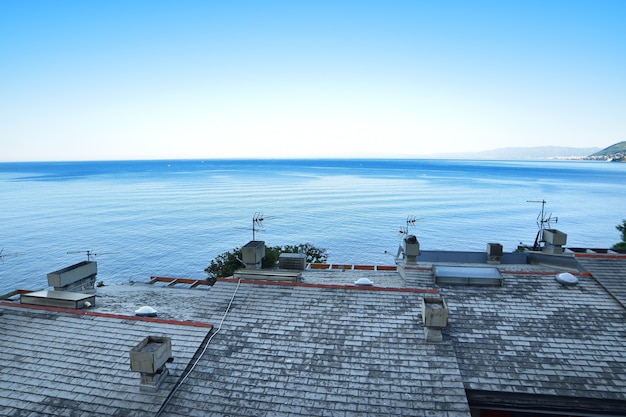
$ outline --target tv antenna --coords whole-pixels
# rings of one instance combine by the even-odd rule
[[[91,262],[91,258],[94,257],[101,255],[107,254],[109,253],[96,253],[92,250],[84,250],[80,251],[68,251],[67,254],[76,254],[83,253],[87,255],[87,260]],[[111,253],[113,252],[108,252]]]
[[[4,253],[4,248],[3,248],[1,249],[0,250],[0,261],[4,263],[4,259],[8,257],[16,257],[21,255],[18,253]]]
[[[264,220],[275,218],[273,217],[264,216],[261,212],[256,212],[253,217],[252,220],[252,227],[251,229],[243,228],[237,228],[239,229],[252,230],[252,240],[255,241],[256,239],[256,233],[264,230],[264,223],[263,225]]]
[[[537,217],[537,225],[539,230],[535,239],[534,246],[535,250],[539,246],[539,242],[544,242],[544,230],[551,227],[551,222],[558,223],[558,217],[553,217],[552,214],[546,215],[545,208],[546,202],[543,198],[542,200],[529,200],[526,202],[537,203],[541,203],[542,205],[541,210]]]
[[[404,236],[408,236],[409,234],[409,229],[414,228],[417,221],[417,220],[421,220],[412,215],[408,215],[406,221],[406,225],[401,227],[399,231],[400,234]]]

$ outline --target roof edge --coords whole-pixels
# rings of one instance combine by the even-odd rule
[[[114,319],[127,320],[142,321],[155,323],[187,326],[209,328],[214,328],[213,324],[195,321],[184,321],[141,316],[133,316],[120,314],[90,311],[71,309],[58,307],[20,304],[3,301],[0,302],[0,306],[36,310],[40,310],[61,313],[67,313],[77,315],[81,315]]]
[[[304,283],[300,282],[266,280],[246,279],[224,278],[220,278],[216,281],[221,282],[236,283],[260,285],[269,285],[295,287],[301,287],[327,289],[362,290],[360,291],[380,291],[401,292],[438,294],[439,290],[435,289],[413,288],[386,287],[366,286],[339,284]]]
[[[496,392],[492,391],[468,389],[466,393],[470,407],[496,408],[499,409],[524,411],[529,412],[561,412],[564,410],[586,416],[596,416],[600,413],[609,416],[624,416],[623,411],[626,406],[626,401],[618,399],[583,397],[579,396],[559,395],[552,395],[536,393]]]

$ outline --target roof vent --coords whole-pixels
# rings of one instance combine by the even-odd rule
[[[153,392],[157,390],[161,383],[168,373],[166,366],[166,362],[172,362],[171,337],[149,336],[144,339],[130,351],[130,364],[131,370],[140,373],[140,387],[141,391]]]
[[[421,255],[419,241],[415,235],[407,235],[403,240],[403,244],[399,247],[397,257],[405,260],[407,264],[417,264],[417,257]]]
[[[147,317],[156,317],[157,315],[157,310],[152,307],[148,306],[143,306],[136,310],[135,311],[136,316]]]
[[[572,274],[570,273],[560,273],[556,275],[556,281],[560,283],[562,285],[566,287],[576,286],[578,283],[578,278]]]
[[[373,286],[373,282],[369,279],[364,277],[362,278],[361,278],[356,281],[355,280],[355,285],[360,286]]]
[[[563,245],[565,245],[567,241],[567,234],[564,233],[556,229],[543,229],[543,241],[545,242],[545,246],[542,248],[542,252],[552,254],[563,254]]]
[[[306,266],[306,254],[302,253],[281,253],[278,260],[280,269],[305,270]]]

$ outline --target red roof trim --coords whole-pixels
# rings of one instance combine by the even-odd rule
[[[500,270],[501,274],[518,275],[556,275],[564,271],[556,271],[558,270],[550,271],[525,271],[505,270]],[[573,275],[589,277],[591,274],[587,272],[569,272]]]
[[[575,257],[586,258],[597,258],[616,259],[626,259],[626,254],[614,254],[592,253],[575,253],[574,255]]]
[[[50,311],[60,313],[66,313],[115,319],[126,320],[144,321],[149,322],[156,323],[177,325],[197,327],[212,328],[213,324],[194,321],[185,321],[161,319],[154,317],[131,316],[127,315],[100,312],[65,308],[49,306],[45,306],[22,304],[7,302],[0,302],[0,305],[8,307],[14,307],[38,310]]]
[[[398,292],[421,293],[439,294],[439,290],[433,289],[409,288],[380,287],[372,286],[364,286],[340,284],[322,284],[306,283],[286,281],[258,280],[250,279],[241,279],[242,284],[271,285],[279,286],[302,287],[328,289],[360,290],[369,291],[383,291]],[[232,278],[219,278],[218,281],[221,282],[238,283],[241,280]]]
[[[428,271],[432,270],[432,267],[419,267],[409,266],[405,266],[404,269],[406,270],[423,271]]]

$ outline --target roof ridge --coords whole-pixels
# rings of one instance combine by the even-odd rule
[[[333,289],[359,290],[364,291],[381,291],[400,292],[427,293],[438,294],[440,290],[434,289],[398,287],[382,287],[358,285],[340,284],[307,283],[299,282],[251,279],[218,278],[217,282],[240,283],[244,284],[267,285],[314,288]]]

